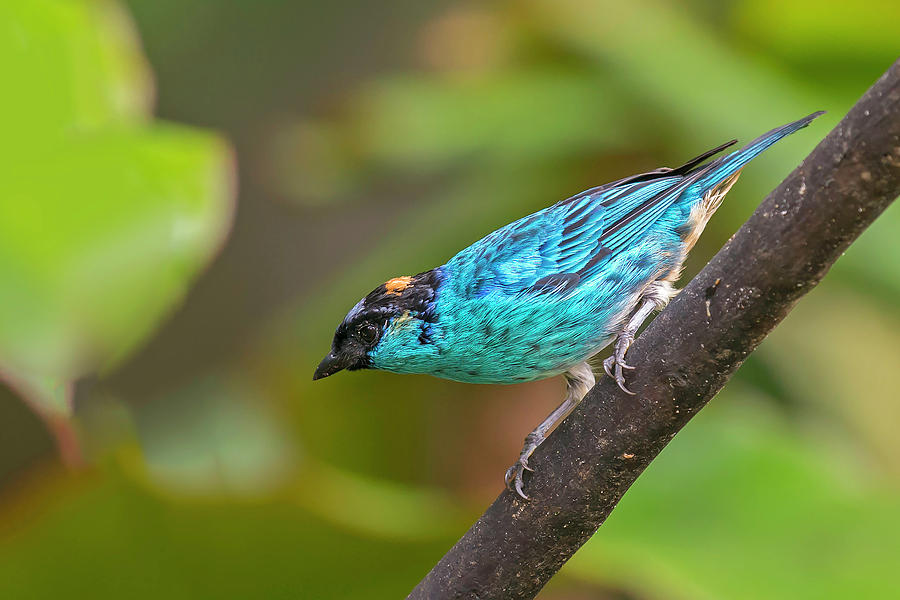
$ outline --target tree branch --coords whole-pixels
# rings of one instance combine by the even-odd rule
[[[628,353],[629,363],[637,367],[628,383],[638,396],[625,396],[609,378],[603,377],[571,416],[544,443],[530,460],[537,472],[527,483],[531,501],[522,501],[506,490],[408,596],[412,599],[477,598],[531,598],[597,530],[632,483],[682,427],[723,387],[738,367],[802,297],[818,283],[848,246],[900,193],[900,59],[865,94],[838,125],[762,204],[726,245],[639,337]]]

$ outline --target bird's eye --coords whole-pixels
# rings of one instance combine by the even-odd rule
[[[366,345],[370,345],[374,343],[378,336],[378,329],[373,323],[363,323],[358,328],[356,332],[357,338]]]

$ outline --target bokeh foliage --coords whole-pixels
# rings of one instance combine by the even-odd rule
[[[19,1],[0,4],[0,58],[6,91],[0,98],[0,127],[4,132],[0,188],[0,369],[42,412],[69,414],[66,384],[96,369],[109,369],[151,332],[172,304],[183,296],[191,279],[219,246],[231,221],[230,162],[228,146],[211,134],[179,126],[151,122],[152,81],[127,17],[114,2]]]
[[[392,598],[404,595],[500,490],[500,477],[529,429],[558,402],[558,382],[509,387],[467,386],[428,378],[374,373],[346,374],[313,384],[309,378],[343,312],[380,280],[428,269],[495,227],[587,187],[642,170],[678,163],[734,136],[743,140],[820,108],[830,114],[760,157],[746,171],[694,251],[685,278],[697,270],[896,57],[897,3],[735,1],[690,3],[529,0],[449,5],[438,10],[407,41],[416,65],[359,81],[320,111],[281,115],[242,168],[263,179],[269,194],[301,215],[297,235],[328,226],[328,246],[296,259],[309,284],[226,359],[138,403],[100,392],[76,413],[94,465],[86,474],[37,469],[0,506],[0,591],[11,597],[143,597]],[[897,595],[892,568],[900,559],[900,443],[893,430],[900,419],[900,327],[895,300],[900,289],[900,211],[893,207],[871,228],[751,358],[721,395],[681,433],[627,494],[608,522],[543,593],[561,599],[585,587],[597,595],[616,589],[640,598],[885,598]],[[35,31],[33,64],[14,58],[8,71],[36,94],[9,99],[8,126],[20,136],[2,159],[11,174],[0,183],[2,294],[18,303],[0,306],[0,356],[4,367],[64,380],[102,366],[115,376],[117,361],[146,336],[212,252],[226,222],[223,145],[205,133],[150,121],[147,71],[124,13],[112,2],[42,2],[9,3],[12,24],[0,38],[14,52],[24,31]],[[198,3],[131,1],[137,17],[200,24]],[[69,94],[49,94],[54,55],[64,57]],[[255,3],[228,2],[229,10],[254,24],[264,9]],[[48,229],[27,230],[30,206]]]

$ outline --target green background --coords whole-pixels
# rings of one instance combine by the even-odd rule
[[[368,372],[344,374],[313,384],[310,377],[343,313],[381,280],[428,269],[502,224],[596,184],[684,160],[733,137],[744,140],[821,108],[829,113],[753,162],[708,227],[688,263],[685,279],[693,275],[897,57],[897,2],[655,1],[532,0],[517,2],[416,1],[303,3],[284,0],[1,0],[0,5],[0,127],[0,562],[2,598],[402,598],[496,495],[525,434],[559,402],[563,384],[555,380],[510,387],[464,385],[425,377]],[[886,598],[900,595],[894,571],[900,560],[900,313],[900,211],[894,206],[864,235],[637,482],[604,526],[540,595],[548,599]]]

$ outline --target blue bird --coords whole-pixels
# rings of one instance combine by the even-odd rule
[[[823,112],[819,112],[768,132],[736,152],[705,162],[737,141],[731,141],[698,156],[676,169],[662,168],[592,188],[500,228],[455,255],[443,265],[417,275],[394,278],[381,285],[356,304],[337,328],[330,351],[315,371],[314,381],[342,370],[378,369],[400,373],[425,373],[462,382],[509,384],[537,380],[564,373],[568,388],[563,403],[527,437],[519,458],[505,475],[507,486],[524,498],[523,479],[531,455],[557,423],[566,417],[596,382],[589,360],[615,340],[614,351],[602,364],[606,373],[628,394],[624,374],[631,368],[624,357],[642,323],[671,300],[686,256],[746,164],[777,141],[806,126]]]

